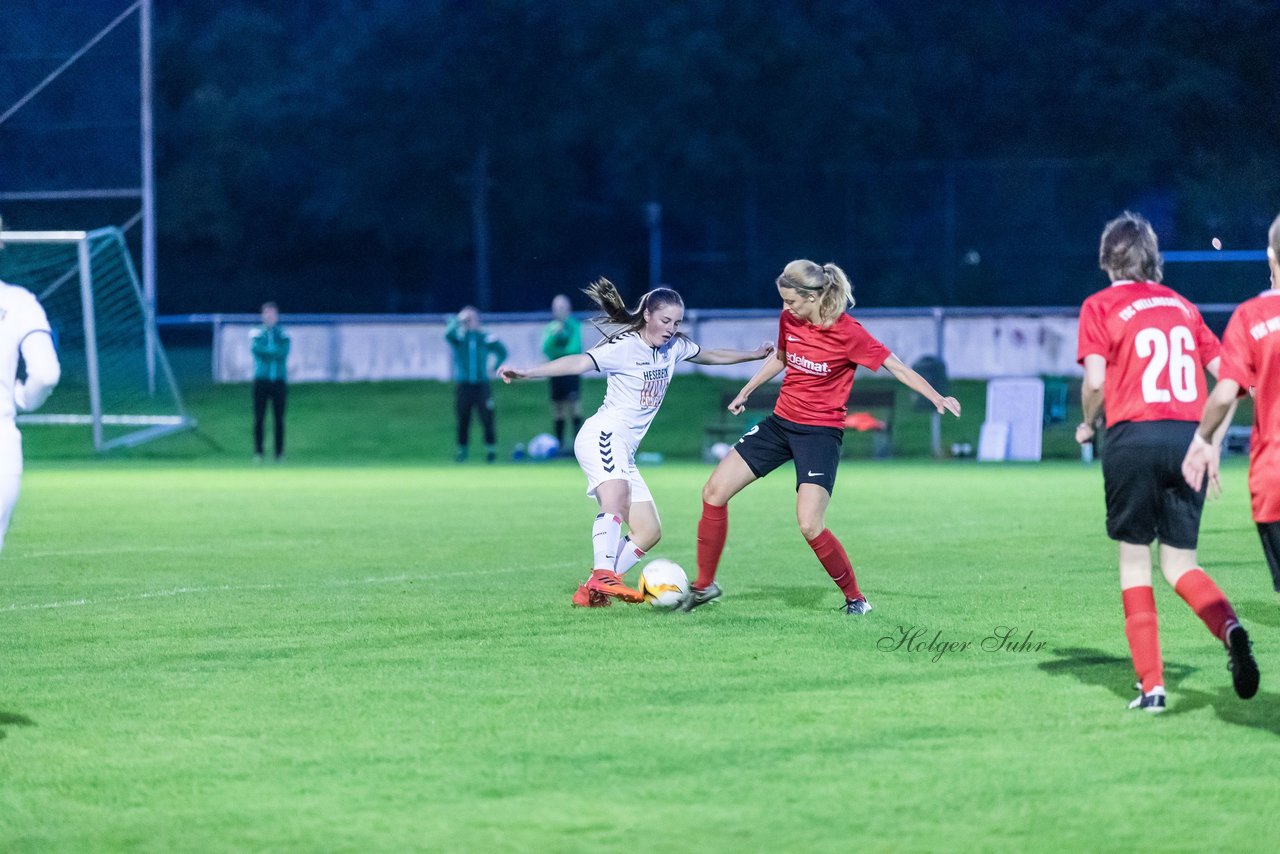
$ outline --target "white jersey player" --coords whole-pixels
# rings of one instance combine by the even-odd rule
[[[48,397],[60,378],[60,366],[53,344],[51,328],[44,311],[36,297],[24,288],[0,282],[0,548],[18,498],[23,467],[22,440],[15,421],[16,413],[36,410]],[[26,370],[26,380],[17,379],[20,356]]]
[[[634,311],[628,310],[613,284],[601,278],[584,291],[603,309],[608,319],[623,328],[586,353],[565,356],[532,369],[500,367],[497,374],[508,384],[511,380],[576,375],[598,370],[607,376],[607,391],[600,409],[584,423],[575,440],[575,455],[588,480],[588,494],[601,506],[592,528],[593,567],[590,578],[573,595],[574,605],[596,607],[610,604],[610,595],[631,602],[643,601],[642,593],[626,585],[621,579],[661,538],[660,520],[652,496],[635,463],[638,447],[663,401],[677,364],[682,360],[705,365],[722,365],[762,359],[774,351],[768,342],[753,352],[728,349],[704,350],[679,332],[685,308],[680,295],[670,288],[658,288],[644,295]],[[631,533],[623,538],[622,523],[627,523]]]

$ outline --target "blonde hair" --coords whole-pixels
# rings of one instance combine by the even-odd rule
[[[666,305],[677,305],[683,308],[684,302],[680,295],[671,288],[661,287],[653,289],[642,296],[634,310],[628,310],[616,287],[609,279],[601,277],[582,290],[604,313],[601,321],[622,327],[606,337],[610,341],[627,332],[637,332],[645,326],[646,322],[644,315],[646,310],[652,312]]]
[[[1278,215],[1270,227],[1268,234],[1268,239],[1269,247],[1277,263],[1280,263],[1280,215]]]
[[[1127,280],[1161,282],[1163,273],[1163,260],[1158,250],[1158,242],[1152,225],[1141,215],[1127,211],[1107,224],[1101,238],[1099,252],[1099,266],[1114,281]]]
[[[811,261],[800,259],[788,263],[776,281],[778,287],[792,289],[804,294],[815,296],[819,304],[820,326],[830,326],[850,307],[855,305],[851,284],[843,270],[833,263],[821,265]]]

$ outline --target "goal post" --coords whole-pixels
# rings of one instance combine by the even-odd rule
[[[62,369],[62,380],[42,412],[18,415],[18,424],[89,426],[93,449],[100,452],[140,444],[196,425],[186,410],[175,376],[157,335],[154,315],[146,302],[130,253],[119,228],[111,227],[87,231],[0,231],[0,280],[28,289],[36,295],[48,315]]]

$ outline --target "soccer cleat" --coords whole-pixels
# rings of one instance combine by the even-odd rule
[[[1257,692],[1260,679],[1259,670],[1251,650],[1251,643],[1247,633],[1241,624],[1237,623],[1228,630],[1226,644],[1228,655],[1228,668],[1232,676],[1233,686],[1238,696],[1243,699],[1251,699]]]
[[[856,599],[847,600],[840,610],[844,613],[852,615],[862,615],[867,613],[872,609],[868,601],[863,596]]]
[[[1135,686],[1139,691],[1139,696],[1128,704],[1128,709],[1140,709],[1152,714],[1156,714],[1166,711],[1166,696],[1163,686],[1154,686],[1150,692],[1143,692],[1139,683]]]
[[[572,605],[580,607],[586,607],[593,608],[610,606],[611,602],[608,596],[597,591],[589,590],[586,583],[578,587],[572,598]]]
[[[699,588],[691,586],[683,601],[677,606],[678,610],[688,612],[721,596],[723,592],[715,582],[711,582],[706,588]]]
[[[617,574],[609,570],[597,569],[592,571],[591,577],[585,585],[588,590],[615,597],[630,603],[641,603],[644,599],[643,594],[638,590],[627,586]]]

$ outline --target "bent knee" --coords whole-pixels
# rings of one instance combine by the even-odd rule
[[[643,551],[648,552],[660,542],[662,536],[662,532],[660,527],[648,529],[634,529],[630,532],[630,536],[633,543]]]
[[[702,498],[703,502],[715,506],[722,506],[726,504],[731,496],[726,488],[721,485],[713,478],[706,483],[702,490]]]
[[[825,524],[820,520],[816,522],[801,520],[799,523],[799,527],[802,534],[807,541],[811,541],[817,538],[825,529]]]

